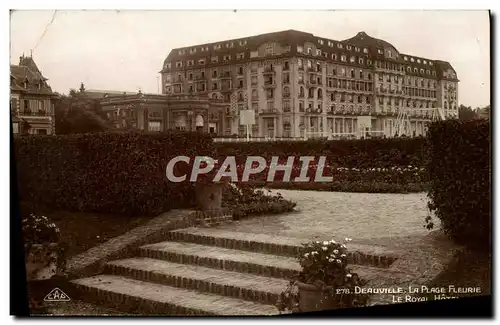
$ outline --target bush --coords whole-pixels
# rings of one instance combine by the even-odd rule
[[[317,158],[321,156],[327,156],[327,162],[334,167],[359,168],[389,168],[403,166],[415,166],[422,167],[424,163],[424,150],[425,140],[421,138],[391,138],[381,139],[351,140],[325,140],[291,141],[253,142],[242,142],[238,143],[224,142],[218,142],[214,144],[218,158],[223,160],[227,156],[236,156],[238,162],[244,164],[247,156],[262,156],[269,160],[274,156],[278,156],[284,159],[289,156],[313,156]]]
[[[233,217],[236,221],[246,217],[267,214],[275,214],[293,211],[297,203],[284,199],[279,192],[275,196],[270,193],[266,193],[262,190],[258,190],[255,186],[248,184],[243,184],[227,184],[223,190],[223,207],[227,207],[232,209]]]
[[[491,247],[491,170],[490,147],[490,128],[489,121],[481,120],[466,121],[450,120],[431,124],[429,129],[427,141],[428,149],[428,155],[427,168],[430,185],[428,194],[429,200],[429,208],[440,220],[444,231],[459,243],[485,249]]]
[[[113,132],[103,133],[48,136],[22,136],[15,139],[15,154],[17,165],[20,200],[31,202],[40,207],[63,210],[133,215],[156,214],[175,208],[193,207],[194,193],[193,184],[188,182],[174,183],[167,180],[165,176],[166,165],[171,158],[180,155],[192,156],[212,154],[212,140],[206,134],[183,132],[147,133],[141,132]],[[189,166],[176,165],[177,170],[189,173]]]

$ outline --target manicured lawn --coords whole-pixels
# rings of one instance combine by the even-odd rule
[[[57,225],[60,231],[62,241],[67,245],[66,257],[69,258],[85,251],[112,238],[120,235],[152,219],[154,216],[132,218],[120,215],[99,214],[78,212],[58,211],[45,211],[40,213],[48,218]],[[21,210],[26,209],[27,204],[21,203]]]

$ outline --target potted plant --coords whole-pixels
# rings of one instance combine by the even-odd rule
[[[61,242],[59,228],[46,217],[31,213],[26,217],[22,219],[22,233],[24,242],[26,271],[26,275],[29,289],[30,307],[32,312],[40,308],[40,302],[45,297],[39,296],[46,294],[49,290],[53,289],[53,282],[65,277],[64,273],[66,265],[65,250]]]
[[[359,276],[348,268],[347,261],[347,248],[345,243],[338,243],[334,240],[321,242],[317,241],[304,244],[302,249],[298,256],[298,260],[302,268],[296,278],[290,281],[286,289],[282,292],[278,301],[277,306],[280,312],[305,312],[327,310],[342,308],[366,306],[368,295],[359,294],[355,294],[355,287],[364,285],[366,281],[362,280]],[[351,241],[347,237],[344,242]]]

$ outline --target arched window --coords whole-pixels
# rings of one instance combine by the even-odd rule
[[[448,109],[448,104],[445,100],[444,104],[444,108],[447,109]]]
[[[242,92],[238,92],[238,99],[239,101],[243,101],[244,100],[243,93]]]
[[[289,87],[284,87],[283,92],[283,93],[285,96],[289,96],[290,94],[290,92]]]
[[[299,92],[300,96],[304,96],[304,89],[301,85]]]
[[[323,89],[319,88],[317,93],[317,97],[320,98],[322,98],[322,90]]]
[[[258,90],[253,89],[252,92],[252,100],[256,100],[258,98],[257,91]]]

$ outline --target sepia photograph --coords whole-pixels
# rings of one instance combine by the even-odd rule
[[[321,316],[492,316],[492,261],[491,50],[490,45],[492,13],[485,10],[22,10],[10,10],[10,172],[11,284],[19,287],[15,303],[11,286],[11,313],[20,316]]]

